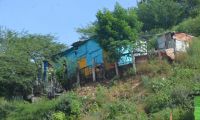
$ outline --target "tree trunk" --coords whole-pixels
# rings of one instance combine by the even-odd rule
[[[119,76],[118,64],[119,63],[115,62],[115,68],[116,76],[120,77]]]

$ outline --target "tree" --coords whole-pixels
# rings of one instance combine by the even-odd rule
[[[196,17],[200,12],[199,13],[200,7],[200,0],[173,0],[178,3],[182,6],[184,10],[183,9],[184,13],[184,18],[192,17]]]
[[[105,51],[107,52],[110,57],[110,61],[115,62],[116,68],[116,72],[118,76],[117,62],[123,54],[126,49],[131,48],[137,38],[139,32],[141,28],[142,24],[138,19],[134,9],[130,8],[129,9],[125,9],[122,7],[117,3],[116,3],[114,11],[112,12],[106,9],[102,10],[104,11],[99,11],[96,16],[97,16],[96,26],[97,40],[98,38],[100,44]]]
[[[200,21],[200,15],[194,18],[190,18],[182,22],[173,28],[173,30],[180,32],[185,32],[192,35],[197,37],[200,36],[200,23],[199,25]]]
[[[150,31],[150,30],[159,28],[168,29],[177,24],[183,20],[185,16],[184,15],[184,6],[174,0],[149,0],[147,1],[142,3],[138,5],[138,8],[136,8],[137,12],[137,16],[138,15],[140,20],[144,23],[143,30],[144,31]]]
[[[80,28],[76,31],[79,32],[82,36],[82,38],[87,38],[85,39],[92,38],[96,38],[99,42],[101,46],[106,52],[109,56],[113,56],[108,58],[110,62],[115,62],[117,76],[118,74],[117,63],[125,51],[129,50],[131,53],[133,50],[134,44],[141,29],[142,25],[142,24],[138,19],[137,15],[134,9],[132,8],[126,9],[122,7],[119,3],[116,3],[114,10],[115,11],[110,11],[107,9],[102,10],[98,11],[97,16],[96,14],[97,19],[96,21],[89,25],[85,28]]]
[[[81,36],[81,39],[88,39],[97,37],[96,28],[97,23],[95,22],[93,23],[92,23],[86,26],[87,27],[78,28],[77,31]]]
[[[53,54],[58,53],[64,46],[53,41],[54,39],[52,36],[48,35],[29,34],[27,33],[18,33],[13,31],[7,30],[0,30],[0,46],[1,50],[0,59],[0,66],[1,64],[0,73],[0,95],[3,96],[26,96],[30,91],[33,86],[34,81],[37,79],[38,71],[40,65],[42,64],[43,60],[49,60]]]

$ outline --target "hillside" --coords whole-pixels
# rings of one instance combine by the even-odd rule
[[[186,53],[181,53],[176,56],[176,60],[173,62],[169,62],[165,59],[161,60],[156,57],[150,58],[148,62],[137,66],[137,76],[133,74],[131,69],[128,70],[126,75],[120,78],[116,77],[110,80],[87,84],[84,86],[79,87],[65,93],[59,97],[51,100],[45,98],[41,98],[35,103],[30,103],[26,101],[18,100],[6,100],[2,98],[0,100],[0,113],[1,119],[6,120],[47,120],[72,120],[76,119],[85,120],[112,120],[114,119],[119,120],[123,119],[132,120],[169,120],[171,113],[174,120],[194,120],[194,96],[200,94],[200,78],[199,80],[200,64],[199,60],[200,58],[199,50],[200,43],[199,38],[194,39]]]
[[[33,120],[37,119],[40,120],[46,119],[61,120],[67,119],[72,120],[72,119],[89,120],[108,120],[114,119],[119,120],[123,119],[136,120],[169,120],[170,115],[172,112],[173,120],[190,120],[194,119],[193,112],[193,95],[198,95],[200,91],[199,71],[200,67],[199,60],[200,57],[198,53],[200,52],[199,46],[200,42],[195,39],[187,53],[180,55],[174,63],[169,63],[164,60],[154,59],[150,59],[148,63],[138,66],[138,70],[139,74],[137,76],[131,75],[121,78],[117,78],[99,83],[91,83],[68,92],[53,100],[48,100],[44,98],[35,103],[30,103],[23,101],[16,101],[10,102],[1,98],[0,107],[0,112],[2,119],[13,120],[13,119],[20,120],[26,119]]]
[[[101,9],[96,12],[96,17],[91,23],[84,27],[78,28],[77,32],[81,35],[79,40],[75,42],[70,46],[56,42],[56,37],[51,35],[31,34],[27,32],[18,32],[0,27],[0,120],[198,120],[199,116],[200,88],[200,6],[200,0],[139,0],[136,7],[125,8],[117,2],[112,10],[108,9]],[[83,8],[90,8],[88,5]]]

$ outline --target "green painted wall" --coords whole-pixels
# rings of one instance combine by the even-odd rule
[[[195,120],[200,120],[200,96],[196,97],[195,97],[194,101],[195,111],[194,112]]]

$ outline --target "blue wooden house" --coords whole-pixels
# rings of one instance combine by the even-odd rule
[[[68,71],[68,76],[73,76],[76,71],[77,67],[81,70],[83,70],[86,76],[91,74],[91,69],[93,65],[94,62],[96,66],[104,63],[103,55],[103,51],[99,44],[98,44],[96,40],[90,39],[89,40],[81,41],[76,42],[72,44],[72,47],[67,50],[63,52],[59,53],[59,59],[63,59],[66,60],[67,67]],[[57,67],[59,66],[58,64]]]
[[[102,49],[97,40],[93,39],[88,39],[90,40],[80,41],[76,42],[72,44],[72,47],[56,55],[56,56],[58,59],[59,60],[65,62],[67,70],[67,76],[70,77],[75,76],[77,69],[81,70],[84,75],[87,76],[91,75],[92,73],[92,68],[95,64],[95,68],[96,67],[103,65],[106,70],[108,70],[114,68],[114,64],[112,63],[110,63],[104,58],[109,57],[113,57],[111,56],[107,56],[105,51]],[[127,51],[125,49],[124,54],[118,62],[118,65],[121,66],[127,65],[132,63],[132,58],[131,54]],[[147,52],[146,49],[146,45],[145,45],[141,48],[140,48],[135,49],[141,53],[141,51],[145,53],[146,56]],[[54,68],[59,68],[62,64],[58,63],[55,63]],[[138,56],[144,55],[145,54],[140,54],[136,53],[135,55],[134,53],[135,58]],[[45,71],[48,69],[44,68]],[[48,63],[44,62],[46,63],[45,65]]]
[[[91,71],[93,64],[95,64],[95,66],[99,66],[104,64],[104,65],[106,68],[107,69],[114,67],[115,66],[111,64],[106,61],[105,58],[106,54],[97,41],[98,40],[92,39],[88,39],[90,40],[80,41],[76,42],[72,44],[72,47],[65,51],[61,53],[60,54],[60,58],[64,58],[66,60],[68,72],[68,76],[73,75],[73,73],[75,73],[77,67],[81,70],[83,70],[86,76],[92,74]],[[132,58],[130,54],[126,53],[125,54],[119,61],[118,64],[120,66],[132,63]]]

